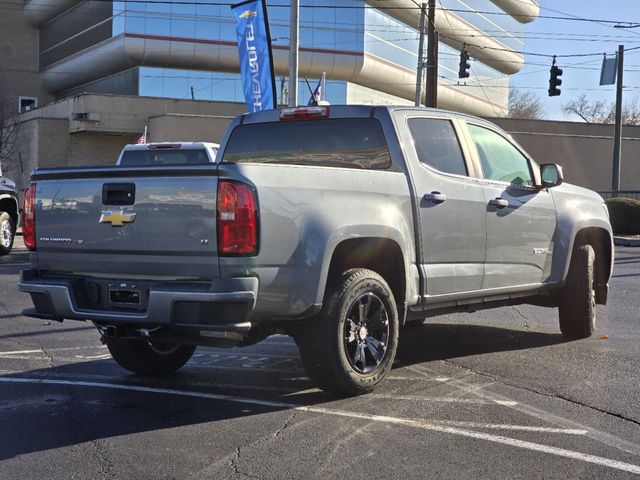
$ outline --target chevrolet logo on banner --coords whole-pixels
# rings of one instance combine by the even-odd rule
[[[244,97],[247,105],[247,111],[251,113],[269,109],[277,109],[277,96],[273,66],[271,43],[267,13],[266,0],[247,0],[231,6],[236,22],[236,29],[240,67]]]
[[[137,213],[129,213],[125,214],[123,210],[119,211],[103,211],[100,216],[99,223],[110,223],[114,227],[122,227],[126,223],[130,223],[134,221]]]

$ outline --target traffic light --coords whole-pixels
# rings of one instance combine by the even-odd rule
[[[558,78],[563,74],[563,70],[558,67],[554,63],[551,68],[550,71],[549,88],[548,93],[550,97],[556,96],[560,96],[561,91],[558,87],[562,85],[562,79]]]
[[[459,72],[458,73],[459,78],[468,78],[470,75],[469,71],[470,66],[469,59],[469,55],[466,49],[464,47],[460,54]]]

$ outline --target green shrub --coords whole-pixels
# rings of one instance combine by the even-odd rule
[[[610,215],[610,220],[614,234],[629,235],[635,235],[640,234],[640,201],[626,198],[619,197],[606,200]]]

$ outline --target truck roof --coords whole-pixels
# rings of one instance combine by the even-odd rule
[[[175,142],[152,142],[144,144],[128,144],[124,146],[123,151],[136,150],[160,149],[164,148],[171,149],[192,149],[209,148],[218,149],[220,144],[209,142],[183,142],[177,141]]]
[[[241,124],[270,122],[282,120],[281,116],[281,112],[294,109],[301,110],[307,109],[311,110],[318,109],[329,109],[329,118],[342,118],[369,117],[373,116],[376,110],[386,110],[390,112],[398,110],[414,110],[418,112],[436,115],[444,115],[459,118],[473,119],[474,121],[488,125],[495,129],[496,125],[482,118],[468,114],[442,109],[408,105],[332,105],[330,106],[308,107],[301,106],[297,107],[288,107],[252,113],[246,113],[239,117]],[[289,120],[297,120],[293,116]]]

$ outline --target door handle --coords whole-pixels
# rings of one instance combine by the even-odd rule
[[[425,194],[423,197],[424,200],[435,204],[440,204],[446,201],[446,195],[442,193],[437,191],[433,191],[433,192]]]
[[[509,206],[509,201],[500,197],[495,198],[489,201],[489,205],[494,207],[498,209],[501,209]]]

